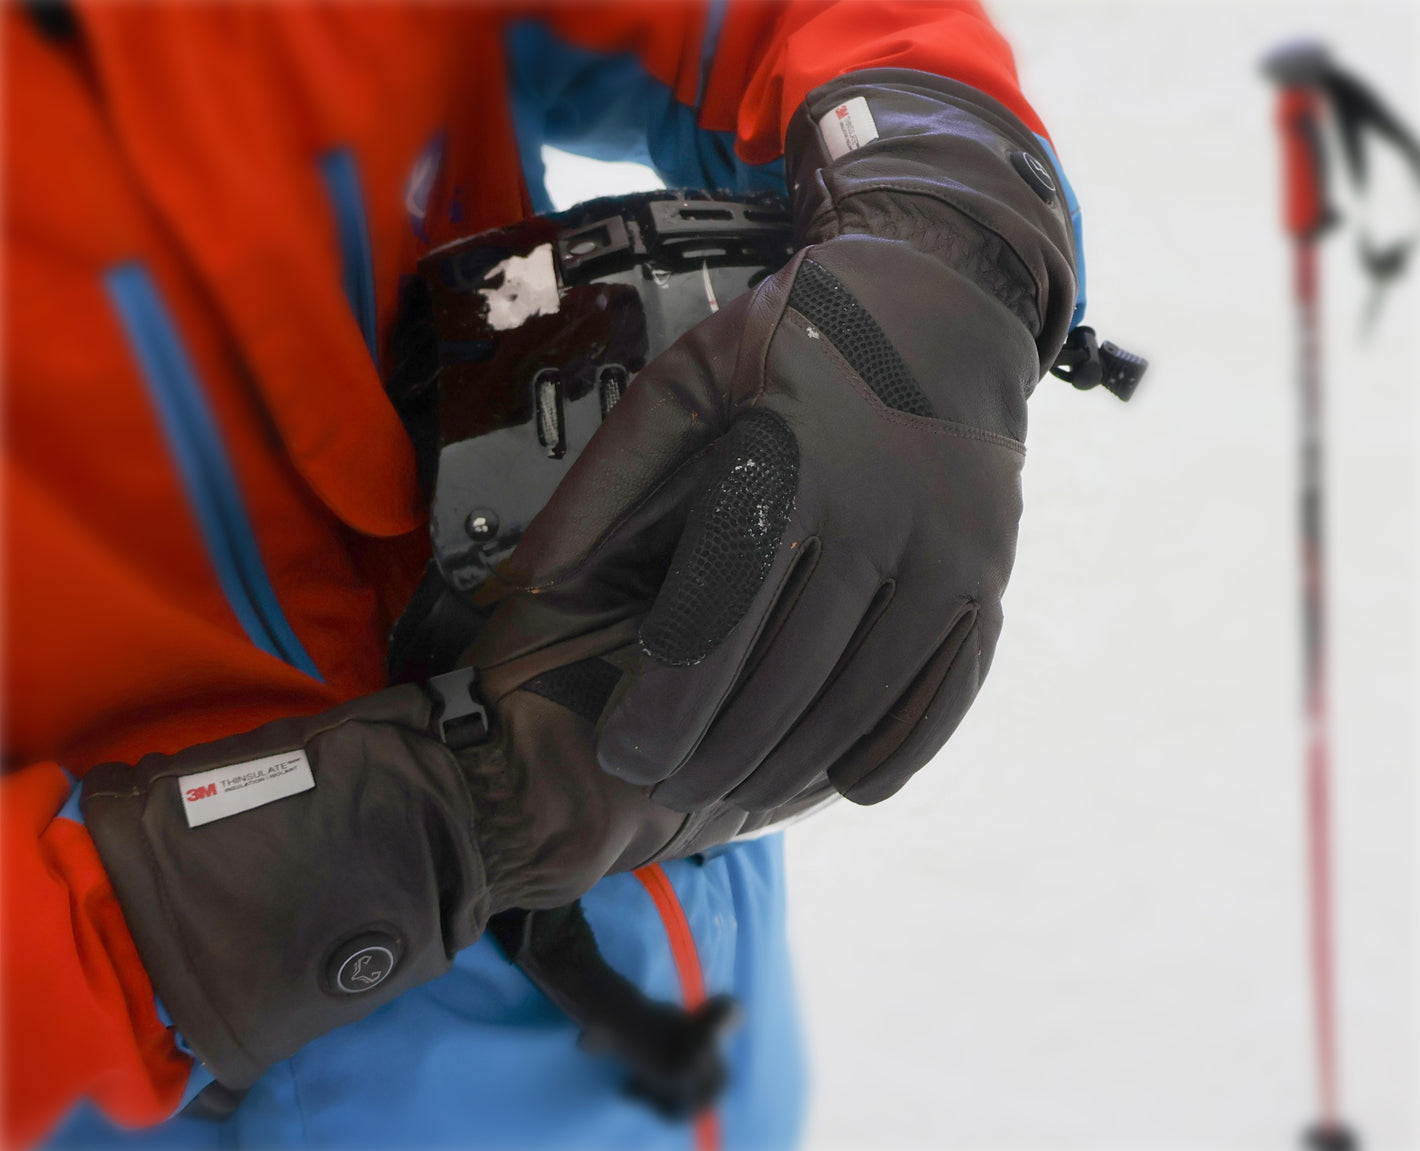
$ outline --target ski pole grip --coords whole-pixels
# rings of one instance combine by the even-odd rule
[[[1318,235],[1329,222],[1330,214],[1326,201],[1325,175],[1321,133],[1321,94],[1314,88],[1286,86],[1280,90],[1277,108],[1277,122],[1282,136],[1284,175],[1284,224],[1290,234],[1298,238]]]
[[[1326,45],[1310,40],[1295,40],[1278,45],[1262,62],[1263,72],[1278,86],[1277,121],[1282,141],[1284,170],[1284,222],[1287,232],[1297,238],[1312,237],[1321,232],[1333,218],[1326,197],[1326,174],[1322,130],[1322,107],[1327,79],[1334,71]]]

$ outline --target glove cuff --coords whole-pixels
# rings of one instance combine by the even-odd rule
[[[610,778],[595,765],[593,727],[542,681],[500,699],[491,734],[470,673],[454,673],[429,684],[394,687],[313,717],[275,721],[252,732],[127,764],[98,765],[84,778],[81,809],[156,993],[188,1045],[221,1085],[239,1091],[311,1040],[368,1013],[449,969],[454,954],[480,937],[491,913],[513,907],[542,908],[571,903],[607,873],[648,863],[673,839],[684,817],[651,801],[647,790]],[[469,735],[472,717],[481,717],[476,738]]]
[[[448,969],[453,954],[481,934],[489,913],[489,889],[475,834],[475,808],[456,756],[431,733],[433,704],[421,688],[407,684],[313,717],[278,721],[255,731],[166,755],[148,755],[136,766],[101,764],[85,777],[81,801],[84,816],[157,994],[195,1056],[228,1088],[247,1088],[273,1063],[289,1057],[312,1038],[357,1019]]]
[[[1041,374],[1053,363],[1069,330],[1076,295],[1074,237],[1065,198],[1044,145],[1010,110],[973,88],[939,76],[907,69],[881,68],[848,74],[812,90],[792,119],[786,138],[786,164],[792,192],[797,240],[806,246],[853,234],[903,241],[934,257],[993,296],[1024,324],[1037,344]]]

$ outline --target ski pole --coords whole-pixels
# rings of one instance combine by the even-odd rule
[[[1294,42],[1272,53],[1263,68],[1279,88],[1277,109],[1284,164],[1284,227],[1294,242],[1294,295],[1297,307],[1300,417],[1300,542],[1302,577],[1306,752],[1305,762],[1312,991],[1315,1035],[1318,1117],[1304,1138],[1312,1151],[1356,1151],[1358,1138],[1341,1119],[1334,933],[1325,596],[1324,501],[1319,239],[1337,217],[1327,201],[1328,178],[1322,116],[1335,130],[1339,156],[1358,200],[1368,192],[1370,145],[1393,148],[1420,189],[1420,138],[1358,77],[1333,63],[1324,45]],[[1420,239],[1417,232],[1378,245],[1363,221],[1359,228],[1358,256],[1373,289],[1366,327],[1373,325],[1385,290],[1403,274]]]
[[[1306,809],[1312,1000],[1316,1068],[1317,1118],[1305,1135],[1305,1144],[1316,1151],[1353,1151],[1358,1145],[1354,1135],[1341,1119],[1339,1080],[1332,872],[1324,523],[1323,418],[1318,241],[1334,216],[1327,204],[1322,130],[1323,94],[1310,80],[1326,60],[1324,50],[1310,45],[1285,48],[1268,59],[1266,70],[1280,85],[1277,108],[1284,168],[1284,225],[1293,242],[1299,397],[1299,529],[1303,629]]]

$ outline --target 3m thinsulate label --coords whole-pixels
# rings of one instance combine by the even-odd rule
[[[188,825],[193,828],[255,808],[315,788],[314,779],[306,752],[298,749],[179,778],[181,794]]]
[[[834,160],[878,138],[879,134],[865,97],[856,97],[836,106],[818,120],[818,126],[830,158]]]

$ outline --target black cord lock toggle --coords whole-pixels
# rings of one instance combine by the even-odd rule
[[[1071,331],[1051,370],[1052,374],[1071,383],[1076,389],[1087,390],[1100,384],[1122,401],[1128,401],[1133,395],[1148,368],[1148,360],[1126,350],[1109,341],[1099,343],[1092,327],[1081,325]]]
[[[536,910],[512,909],[491,917],[488,929],[508,957],[558,1007],[581,1028],[580,1046],[590,1053],[613,1057],[626,1068],[625,1091],[670,1119],[687,1119],[714,1105],[727,1083],[727,1069],[721,1050],[722,1038],[736,1026],[740,1012],[736,1001],[728,995],[714,995],[692,1009],[652,999],[612,967],[602,955],[578,901],[558,908]]]

